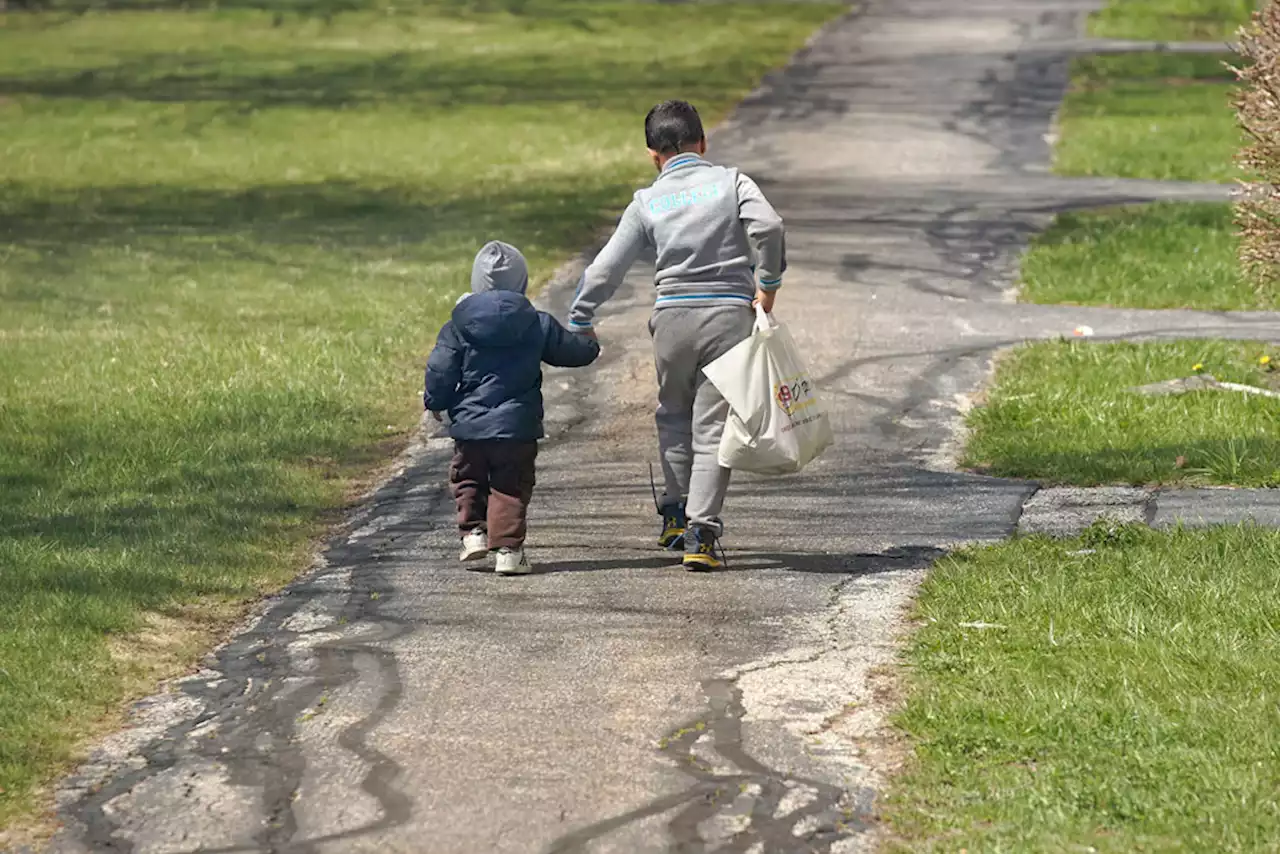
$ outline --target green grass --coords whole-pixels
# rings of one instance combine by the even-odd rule
[[[1055,168],[1060,174],[1079,176],[1111,176],[1152,179],[1224,182],[1239,176],[1232,160],[1242,140],[1229,99],[1235,88],[1235,76],[1222,62],[1233,61],[1232,55],[1122,54],[1078,58],[1073,64],[1071,84],[1060,115],[1060,141],[1056,151]]]
[[[841,6],[802,4],[680,5],[539,0],[476,3],[441,1],[343,12],[304,4],[278,12],[243,9],[10,13],[0,32],[0,454],[0,825],[31,811],[34,788],[67,763],[77,738],[116,707],[146,667],[110,651],[154,614],[191,615],[189,604],[239,602],[289,578],[356,478],[378,464],[418,419],[422,363],[455,296],[466,289],[472,254],[488,238],[503,238],[523,247],[539,276],[590,239],[653,172],[643,151],[642,117],[657,99],[686,96],[714,121]]]
[[[1173,203],[1060,214],[1048,230],[1035,238],[1021,262],[1021,297],[1028,302],[1103,305],[1150,309],[1187,308],[1210,310],[1274,310],[1280,306],[1274,294],[1257,290],[1241,276],[1237,255],[1237,241],[1231,207],[1226,203]]]
[[[1232,38],[1240,26],[1248,22],[1252,11],[1261,4],[1257,0],[1110,0],[1104,8],[1089,18],[1090,35],[1103,38],[1169,41],[1227,40]]]
[[[970,438],[964,463],[995,475],[1086,486],[1109,483],[1149,484],[1166,483],[1280,486],[1280,400],[1233,392],[1207,391],[1175,396],[1148,397],[1128,391],[1131,387],[1189,376],[1199,368],[1220,380],[1275,388],[1277,376],[1259,364],[1261,357],[1280,358],[1269,345],[1245,342],[1203,341],[1133,344],[1100,344],[1060,340],[1021,347],[1000,362],[987,402],[969,415]]]
[[[902,848],[909,851],[1056,852],[1274,852],[1280,835],[1280,631],[1280,533],[1247,527],[1170,533],[1103,525],[1070,542],[1035,538],[969,551],[940,562],[922,588],[917,610],[925,622],[906,653],[911,672],[908,700],[899,722],[915,740],[915,762],[898,782],[888,810]],[[981,621],[1002,627],[980,630],[960,625]]]

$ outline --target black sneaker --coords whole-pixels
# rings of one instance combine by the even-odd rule
[[[687,527],[687,522],[684,506],[677,504],[672,504],[661,508],[660,513],[663,520],[661,533],[658,542],[663,549],[674,549],[682,546]]]
[[[685,534],[683,565],[687,570],[703,572],[717,570],[724,566],[723,554],[719,547],[717,536],[709,529],[698,526],[690,526]]]

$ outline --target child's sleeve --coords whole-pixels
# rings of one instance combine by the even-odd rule
[[[434,412],[449,411],[459,403],[458,387],[461,381],[461,376],[463,357],[462,349],[453,330],[452,323],[446,323],[438,336],[436,344],[428,359],[425,373],[424,392],[424,409]]]
[[[633,200],[624,213],[616,230],[606,245],[584,272],[569,313],[569,329],[574,332],[591,330],[597,309],[612,296],[649,241],[638,201]]]
[[[581,367],[591,364],[598,356],[601,350],[598,341],[587,335],[575,333],[567,330],[551,316],[540,312],[544,331],[544,344],[542,360],[548,364],[559,367]]]
[[[782,220],[752,179],[738,172],[737,189],[740,216],[756,259],[756,272],[760,289],[775,290],[782,286],[782,274],[786,271],[785,232]]]

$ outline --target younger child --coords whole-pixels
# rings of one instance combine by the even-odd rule
[[[506,575],[528,574],[533,569],[524,552],[527,510],[534,485],[538,440],[544,436],[541,363],[564,367],[582,367],[595,361],[601,349],[593,338],[568,332],[552,317],[535,309],[524,294],[528,283],[527,262],[515,247],[496,241],[486,244],[475,257],[470,292],[455,304],[451,320],[442,327],[426,367],[424,405],[439,421],[441,412],[448,411],[455,452],[450,471],[462,541],[461,561],[479,560],[496,551],[496,572]]]
[[[649,326],[653,341],[659,386],[656,422],[666,490],[659,509],[664,521],[659,543],[668,549],[683,546],[685,567],[699,572],[720,567],[716,544],[724,529],[720,515],[731,473],[718,465],[717,451],[728,413],[728,404],[702,373],[703,368],[752,334],[754,302],[770,313],[786,267],[783,222],[750,177],[703,159],[708,146],[698,112],[685,101],[668,101],[654,107],[644,120],[647,151],[659,175],[651,186],[637,191],[610,240],[585,272],[569,316],[569,330],[591,334],[596,312],[613,294],[644,249],[656,249],[655,308]]]

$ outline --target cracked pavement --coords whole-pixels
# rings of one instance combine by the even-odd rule
[[[1179,337],[1280,338],[1277,315],[1132,311],[1013,304],[1007,293],[1025,242],[1060,210],[1167,198],[1225,199],[1227,187],[1059,178],[1048,173],[1049,137],[1072,55],[1100,45],[1078,37],[1092,2],[877,0],[824,28],[786,70],[770,77],[713,136],[711,157],[740,166],[757,179],[787,221],[791,266],[777,311],[808,355],[831,405],[838,444],[798,478],[737,479],[728,504],[730,570],[705,577],[682,572],[655,548],[647,463],[654,459],[652,366],[645,326],[652,298],[646,269],[636,271],[604,313],[602,363],[588,371],[547,374],[549,428],[531,520],[531,555],[543,572],[520,580],[466,572],[453,561],[456,545],[445,481],[447,442],[428,438],[409,451],[404,469],[334,541],[320,566],[276,598],[199,672],[139,706],[133,727],[110,738],[58,794],[65,828],[49,847],[53,852],[645,852],[649,851],[840,852],[867,850],[876,842],[876,800],[900,753],[885,719],[893,700],[887,676],[911,596],[928,566],[954,544],[1011,535],[1036,485],[957,473],[946,466],[959,416],[1001,347],[1093,325],[1098,340]],[[560,314],[573,289],[568,274],[543,297]]]

